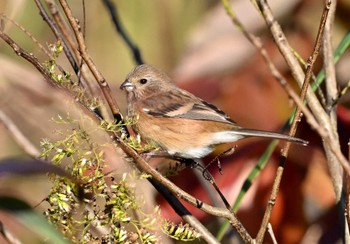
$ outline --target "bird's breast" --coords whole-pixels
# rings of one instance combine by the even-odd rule
[[[213,151],[213,146],[222,142],[218,139],[214,140],[211,138],[218,133],[221,129],[225,130],[226,128],[217,128],[217,124],[223,124],[224,127],[227,127],[227,124],[209,121],[203,121],[172,117],[158,117],[150,115],[142,107],[134,107],[133,111],[139,118],[133,126],[134,131],[139,134],[144,141],[154,144],[158,146],[172,155],[181,156],[187,158],[201,158],[207,155]]]

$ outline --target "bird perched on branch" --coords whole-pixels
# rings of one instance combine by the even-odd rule
[[[143,64],[135,68],[127,75],[126,79],[119,88],[127,92],[128,116],[137,116],[138,120],[132,127],[135,132],[139,134],[144,141],[153,143],[161,148],[170,155],[192,159],[201,158],[209,154],[214,150],[214,146],[220,144],[233,142],[248,137],[260,137],[284,140],[307,145],[308,141],[286,135],[277,133],[244,128],[238,125],[223,112],[215,106],[176,86],[169,77],[168,75],[152,66],[147,64]]]

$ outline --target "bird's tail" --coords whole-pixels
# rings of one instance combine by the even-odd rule
[[[295,137],[290,136],[288,135],[271,132],[266,131],[262,131],[253,129],[239,128],[239,129],[232,131],[229,132],[232,133],[236,133],[241,135],[244,137],[259,137],[276,139],[288,141],[301,144],[305,146],[308,145],[309,142],[305,140]]]

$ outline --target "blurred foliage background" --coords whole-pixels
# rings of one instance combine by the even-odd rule
[[[262,59],[253,47],[240,33],[227,16],[220,2],[211,0],[182,0],[164,1],[120,0],[115,2],[124,28],[140,49],[145,61],[167,71],[180,86],[217,105],[243,126],[260,129],[278,131],[293,109],[293,105],[283,90],[271,75]],[[311,141],[310,146],[303,148],[295,146],[291,152],[276,206],[273,213],[272,224],[279,243],[335,243],[340,237],[333,192],[320,140],[304,122],[297,136]],[[73,101],[56,89],[46,84],[38,72],[28,63],[15,55],[4,42],[0,40],[0,109],[8,115],[32,143],[38,147],[42,138],[55,138],[56,125],[51,119],[59,114],[78,113]],[[84,30],[89,52],[112,88],[118,103],[125,112],[125,99],[118,87],[135,64],[130,51],[115,31],[106,10],[100,1],[85,1],[85,20],[81,1],[68,1]],[[285,1],[269,1],[291,44],[305,61],[311,53],[324,3],[313,0],[301,1],[297,0]],[[218,174],[215,168],[212,172],[219,186],[230,202],[234,201],[245,178],[267,146],[267,141],[251,139],[238,143],[238,149],[233,155],[222,160],[223,175]],[[257,231],[273,179],[278,157],[278,149],[247,195],[239,211],[239,216],[252,235]],[[55,39],[39,14],[33,1],[25,0],[0,1],[0,12],[18,23],[44,46],[54,43]],[[242,0],[233,2],[233,10],[248,29],[261,37],[275,64],[296,88],[289,71],[266,29],[264,22],[249,1]],[[0,178],[1,191],[12,192],[33,205],[38,204],[45,196],[50,186],[45,177],[17,178]],[[11,22],[2,20],[2,28],[25,49],[44,61],[48,58],[38,49],[38,45]],[[334,24],[334,47],[349,30],[350,1],[340,0]],[[6,128],[0,124],[0,158],[15,157],[26,157],[26,153],[17,145]],[[188,170],[172,179],[184,189],[204,200],[209,201],[199,182],[192,177],[192,171]],[[345,146],[349,133],[348,96],[344,96],[340,108],[341,140]],[[349,52],[345,52],[337,67],[337,80],[341,88],[349,81]],[[180,219],[160,198],[158,203],[163,205],[163,215],[174,220]],[[192,210],[209,225],[215,222],[202,213]],[[60,64],[72,73],[66,60],[62,58]],[[317,71],[323,65],[319,61]]]

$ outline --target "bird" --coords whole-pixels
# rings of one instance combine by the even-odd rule
[[[178,157],[188,159],[200,159],[212,153],[217,145],[234,142],[241,139],[249,137],[259,137],[283,140],[301,144],[306,146],[309,142],[299,138],[277,133],[241,127],[226,114],[214,105],[196,96],[189,92],[178,87],[166,73],[149,64],[142,64],[135,67],[126,77],[125,81],[121,84],[120,89],[126,91],[127,103],[127,115],[138,119],[131,127],[139,135],[143,141],[157,146],[170,156]]]

